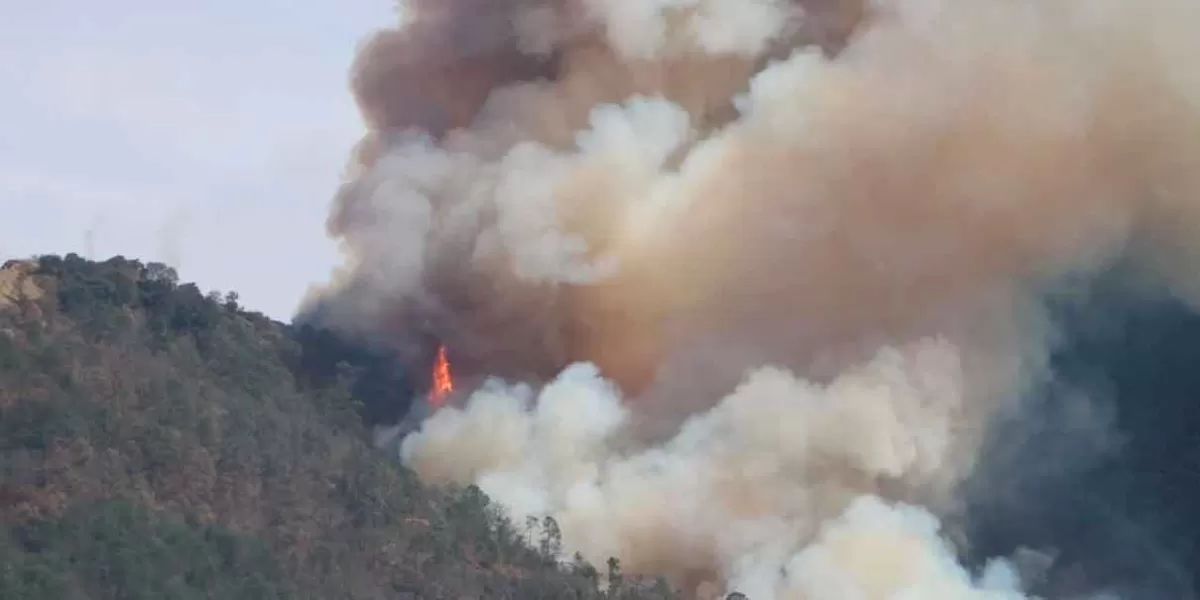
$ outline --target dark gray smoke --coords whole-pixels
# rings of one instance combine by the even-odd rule
[[[1200,430],[1200,370],[1200,314],[1167,295],[1129,286],[1127,274],[1111,272],[1091,283],[1086,293],[1054,303],[1065,336],[1052,361],[1059,381],[1033,394],[1020,414],[995,426],[973,478],[964,486],[972,551],[980,556],[1009,555],[1020,547],[1041,548],[1055,555],[1054,567],[1044,574],[1038,591],[1049,598],[1084,597],[1097,589],[1111,589],[1121,597],[1154,600],[1194,598],[1200,577],[1192,566],[1200,562],[1200,449],[1195,432]]]

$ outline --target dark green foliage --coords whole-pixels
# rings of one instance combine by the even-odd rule
[[[272,552],[260,541],[235,534],[218,526],[200,526],[176,522],[126,502],[82,503],[58,518],[8,527],[1,551],[4,555],[0,569],[0,598],[46,599],[67,598],[81,593],[87,597],[138,600],[225,598],[264,599],[294,597],[295,592]]]
[[[295,330],[238,307],[236,294],[206,294],[179,279],[169,267],[117,258],[97,264],[72,256],[41,258],[31,278],[45,294],[18,306],[0,307],[0,524],[0,598],[556,598],[667,598],[670,591],[629,578],[606,594],[596,569],[585,563],[557,564],[562,540],[553,521],[542,522],[540,539],[525,539],[478,488],[442,489],[423,487],[410,472],[368,447],[361,398],[394,383],[392,394],[407,394],[402,378],[381,354],[362,353],[312,328]]]
[[[309,385],[320,387],[328,385],[352,365],[355,371],[350,392],[361,404],[361,413],[366,422],[372,424],[392,424],[402,419],[409,409],[414,392],[413,382],[398,366],[396,358],[385,351],[369,347],[358,342],[346,340],[330,330],[303,324],[296,327],[293,335],[299,346],[297,370]]]

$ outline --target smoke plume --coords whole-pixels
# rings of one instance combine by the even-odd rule
[[[446,344],[463,394],[403,441],[402,458],[429,482],[475,483],[518,517],[551,515],[560,523],[566,548],[598,562],[615,555],[627,571],[669,575],[686,590],[742,591],[752,598],[1023,598],[1028,586],[1015,562],[960,566],[963,544],[949,525],[961,514],[963,484],[1005,486],[980,470],[996,422],[1021,423],[1030,393],[1056,381],[1050,359],[1062,334],[1046,300],[1121,262],[1140,288],[1200,303],[1200,235],[1200,48],[1200,3],[1177,0],[413,0],[403,26],[379,33],[362,48],[351,83],[370,130],[353,154],[328,226],[345,250],[346,264],[313,298],[309,318],[389,349],[410,372],[427,372],[439,344]],[[1099,417],[1077,429],[1104,428]]]

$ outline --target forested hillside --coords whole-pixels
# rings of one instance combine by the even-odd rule
[[[425,488],[406,470],[370,448],[364,426],[364,370],[352,360],[332,360],[339,352],[301,347],[322,340],[238,307],[236,295],[205,294],[193,284],[180,284],[170,267],[116,258],[97,264],[73,255],[9,262],[0,277],[0,598],[164,599],[169,598],[669,598],[665,585],[621,580],[615,560],[597,570],[581,562],[563,567],[551,558],[559,545],[551,522],[543,539],[526,539],[492,507],[479,489],[449,490]],[[615,585],[601,592],[607,573],[615,576]]]

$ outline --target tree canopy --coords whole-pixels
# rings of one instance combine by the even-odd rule
[[[299,331],[240,307],[236,294],[204,293],[165,265],[117,258],[97,263],[72,255],[41,257],[28,275],[41,293],[0,309],[0,598],[76,598],[668,598],[672,594],[664,584],[620,577],[620,585],[606,587],[598,570],[580,559],[562,562],[558,525],[547,519],[532,544],[478,488],[444,489],[422,486],[409,471],[370,447],[364,422],[363,375],[378,357],[320,345],[337,341],[319,331]]]

